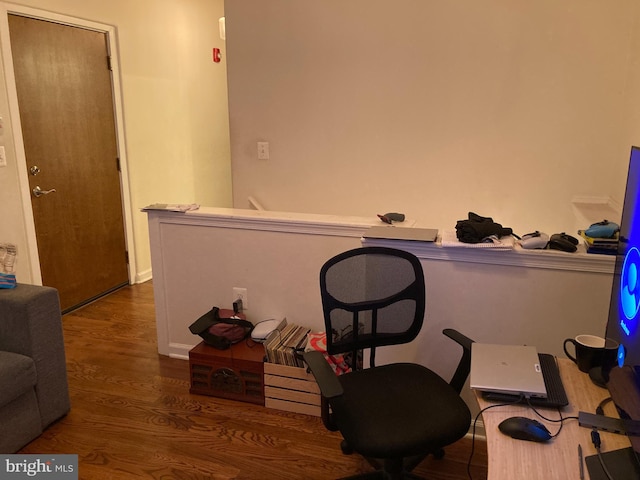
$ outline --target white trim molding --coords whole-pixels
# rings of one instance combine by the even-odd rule
[[[104,33],[107,38],[107,47],[111,58],[114,118],[116,126],[117,149],[120,162],[120,178],[121,194],[126,243],[129,259],[129,283],[138,278],[136,271],[136,252],[133,231],[133,218],[128,164],[126,150],[120,66],[116,26],[109,25],[16,4],[0,2],[0,40],[3,66],[8,98],[10,117],[15,148],[24,219],[28,245],[28,254],[31,267],[31,281],[36,284],[41,284],[42,280],[27,168],[27,163],[22,133],[9,30],[8,15],[13,14],[86,29]]]

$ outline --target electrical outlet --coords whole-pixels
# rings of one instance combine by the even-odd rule
[[[249,308],[249,305],[247,289],[238,287],[233,287],[233,302],[234,302],[239,299],[242,300],[243,309],[245,310]]]

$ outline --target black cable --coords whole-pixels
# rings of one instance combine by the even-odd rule
[[[607,468],[605,464],[604,458],[602,454],[601,445],[601,440],[600,435],[596,428],[594,427],[591,432],[591,436],[592,442],[596,450],[597,456],[600,464],[604,473],[609,480],[613,480],[613,477]],[[596,408],[596,415],[604,415],[604,406],[609,403],[613,401],[612,397],[607,397],[600,402]]]
[[[608,403],[613,401],[612,397],[608,397],[604,399],[603,399],[596,408],[596,414],[599,415],[604,415],[604,406]]]
[[[476,416],[473,422],[472,427],[472,440],[471,451],[467,465],[467,472],[469,480],[473,480],[471,472],[471,464],[475,449],[475,444],[476,428],[477,422],[481,415],[486,411],[493,408],[508,406],[511,406],[520,402],[524,399],[524,395],[520,395],[517,399],[511,402],[491,405],[480,410],[480,411]]]
[[[521,402],[525,399],[524,395],[520,395],[517,399],[511,402],[491,405],[481,410],[476,416],[472,425],[472,442],[471,451],[467,465],[467,470],[468,478],[472,480],[471,467],[472,458],[475,450],[475,443],[476,425],[479,418],[484,412],[490,409],[499,407],[510,406]],[[554,423],[560,423],[560,427],[556,433],[552,438],[558,437],[566,420],[578,420],[578,416],[563,417],[560,408],[557,409],[561,419],[550,419],[543,415],[527,399],[527,404],[538,416],[547,421]]]
[[[576,416],[564,417],[562,415],[561,407],[557,407],[557,410],[560,417],[559,419],[551,419],[541,414],[530,402],[529,398],[527,398],[527,404],[534,412],[537,415],[541,418],[549,422],[556,423],[560,422],[560,427],[556,433],[556,434],[552,435],[552,438],[558,437],[564,425],[564,420],[577,420],[580,418]],[[555,363],[557,368],[559,368],[558,362],[558,358],[554,356]]]
[[[560,433],[566,420],[578,420],[578,416],[563,417],[561,409],[560,410],[559,406],[557,410],[560,417],[559,419],[552,419],[547,417],[538,411],[529,401],[527,398],[527,404],[533,411],[538,416],[546,421],[554,423],[560,423],[560,427],[556,433],[551,437],[553,438],[557,437]]]
[[[592,442],[596,450],[599,461],[604,473],[609,480],[613,480],[612,476],[606,467],[602,454],[601,449],[601,441],[599,433],[594,427],[591,432],[591,436]]]

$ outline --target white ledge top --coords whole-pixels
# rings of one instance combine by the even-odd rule
[[[156,219],[163,223],[284,232],[335,236],[361,237],[368,228],[382,224],[378,218],[259,210],[230,208],[200,207],[199,209],[182,213],[159,210],[148,210],[149,220]],[[427,242],[360,238],[363,246],[385,246],[407,250],[422,259],[426,259],[536,268],[578,271],[613,274],[615,262],[615,255],[588,254],[582,244],[576,253],[570,253],[551,250],[526,250],[517,245],[513,250],[501,250],[486,248],[442,247],[439,236],[437,242]],[[408,220],[403,226],[407,227],[420,226]]]
[[[255,219],[279,221],[292,221],[305,223],[328,224],[338,224],[358,226],[367,228],[381,223],[379,219],[367,217],[303,213],[260,210],[228,208],[200,207],[199,209],[185,213],[191,216],[213,216],[218,217]]]

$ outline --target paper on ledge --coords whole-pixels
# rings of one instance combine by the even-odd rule
[[[447,230],[442,232],[441,246],[446,247],[476,248],[485,248],[505,250],[510,250],[515,248],[515,239],[512,235],[501,237],[497,242],[475,243],[468,243],[460,242],[457,237],[455,231]]]
[[[181,212],[185,212],[199,209],[199,204],[163,204],[157,203],[146,206],[141,211],[159,210],[164,211]]]

